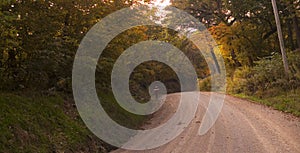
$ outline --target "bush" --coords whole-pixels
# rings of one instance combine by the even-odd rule
[[[234,73],[232,78],[228,79],[228,85],[227,90],[231,93],[237,94],[242,93],[249,95],[255,95],[259,97],[267,97],[273,96],[282,92],[287,92],[292,90],[296,90],[300,85],[300,63],[298,59],[300,59],[300,55],[295,53],[289,53],[288,56],[290,71],[289,76],[285,75],[281,57],[279,54],[274,54],[273,56],[259,60],[254,67],[245,67],[237,69]]]
[[[211,91],[211,77],[208,77],[204,79],[199,81],[200,92],[201,91]]]

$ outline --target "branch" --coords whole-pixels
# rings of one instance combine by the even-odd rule
[[[264,40],[268,39],[271,35],[277,32],[277,28],[275,27],[274,27],[271,29],[272,30],[267,33],[263,35],[263,40]]]

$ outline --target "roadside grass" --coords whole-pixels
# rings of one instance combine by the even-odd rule
[[[274,96],[267,96],[261,97],[255,96],[251,96],[244,94],[233,94],[233,96],[234,96],[252,101],[258,103],[268,106],[280,111],[292,114],[298,117],[300,117],[300,90],[295,90],[297,91],[283,92],[282,92]]]
[[[98,93],[98,96],[101,102],[101,104],[106,112],[114,121],[123,126],[133,129],[139,129],[142,124],[147,120],[149,116],[146,116],[138,115],[130,113],[121,107],[117,102],[113,95],[114,94],[107,92],[109,93],[102,94],[104,93]]]
[[[0,140],[0,152],[12,152],[16,153],[21,152],[106,152],[115,148],[103,142],[91,133],[84,124],[78,114],[73,101],[67,101],[59,95],[49,96],[34,93],[30,94],[10,93],[0,93],[0,129],[1,133]],[[144,121],[144,117],[127,114],[123,111],[118,111],[119,107],[114,102],[113,96],[109,95],[102,95],[101,98],[105,107],[111,116],[118,122],[129,127],[137,127]]]

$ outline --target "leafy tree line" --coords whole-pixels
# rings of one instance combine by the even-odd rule
[[[241,0],[232,1],[220,0],[199,0],[195,1],[187,1],[187,5],[184,9],[191,13],[201,21],[205,23],[215,37],[215,38],[219,43],[225,57],[228,62],[233,66],[238,67],[247,65],[248,66],[253,66],[254,62],[258,60],[259,58],[271,55],[271,53],[280,51],[279,50],[276,32],[277,32],[271,1],[251,0],[246,2]],[[277,0],[280,16],[284,29],[285,44],[289,50],[294,50],[300,46],[299,39],[300,41],[299,32],[299,24],[298,22],[300,14],[299,10],[300,8],[299,1]]]
[[[97,22],[102,18],[113,11],[126,6],[126,4],[117,2],[113,3],[106,1],[91,0],[87,1],[75,0],[56,0],[52,1],[46,0],[6,0],[1,2],[0,7],[1,36],[0,49],[0,88],[3,90],[18,90],[23,88],[40,89],[44,89],[55,88],[64,90],[69,89],[71,74],[73,59],[79,44],[87,31]]]
[[[41,89],[47,90],[54,89],[70,92],[71,74],[73,59],[79,44],[81,40],[89,29],[96,23],[109,14],[117,10],[133,5],[137,1],[132,1],[120,0],[116,1],[98,0],[51,0],[3,0],[0,4],[1,37],[6,39],[1,39],[0,44],[0,90]],[[279,47],[276,32],[276,27],[271,2],[262,0],[251,0],[246,3],[241,0],[230,1],[224,0],[186,0],[184,1],[174,1],[173,6],[186,11],[194,16],[206,25],[218,43],[225,60],[229,77],[234,77],[234,70],[245,67],[254,67],[258,61],[279,52]],[[109,89],[110,73],[100,73],[110,71],[115,61],[120,54],[131,45],[141,41],[150,40],[161,40],[170,42],[179,48],[185,50],[185,54],[196,55],[191,52],[197,52],[196,48],[185,39],[175,37],[177,34],[167,29],[151,27],[138,27],[125,32],[113,40],[107,47],[103,56],[99,61],[99,64],[97,69],[99,73],[97,79],[100,87],[104,87]],[[286,47],[292,52],[298,48],[300,39],[298,22],[299,18],[299,0],[294,1],[286,0],[278,0],[279,11],[283,26]],[[132,76],[139,83],[133,88],[138,89],[142,86],[147,86],[147,83],[140,83],[146,80],[160,79],[171,83],[174,77],[168,77],[158,78],[154,76],[164,76],[156,74],[164,68],[158,64],[148,63],[136,70],[139,73]],[[202,57],[189,56],[195,65],[199,78],[205,78],[210,74]],[[143,74],[145,70],[147,73]]]
[[[65,0],[56,0],[52,1],[44,0],[16,0],[1,3],[1,22],[5,23],[1,29],[1,33],[3,37],[1,44],[1,64],[0,89],[5,90],[18,90],[22,89],[45,90],[60,90],[70,92],[71,74],[73,59],[80,42],[89,29],[107,15],[122,8],[129,7],[133,3],[127,3],[124,1],[107,1],[91,0],[87,1]],[[198,71],[199,77],[203,77],[208,75],[205,63],[200,55],[195,56],[196,48],[185,38],[178,37],[176,32],[163,28],[147,26],[143,26],[127,30],[111,41],[105,50],[99,61],[97,69],[97,83],[99,88],[110,90],[110,75],[114,63],[122,52],[132,45],[142,41],[151,40],[159,40],[169,42],[184,51],[193,62]],[[178,79],[165,64],[149,62],[138,68],[132,76],[134,93],[143,90],[147,90],[149,83],[155,80],[160,80],[172,86],[171,91],[179,91]]]
[[[251,0],[246,2],[241,0],[230,1],[222,0],[199,0],[195,1],[189,1],[174,3],[178,6],[192,14],[207,26],[217,42],[225,60],[229,81],[234,83],[229,83],[228,90],[232,92],[254,94],[258,92],[261,84],[256,84],[253,91],[246,90],[246,84],[236,86],[239,82],[236,73],[242,69],[256,69],[260,67],[261,71],[252,71],[256,73],[264,73],[263,69],[267,69],[263,63],[278,62],[276,68],[277,73],[270,72],[265,76],[271,78],[279,73],[282,73],[282,66],[278,57],[280,50],[277,34],[277,30],[272,7],[271,1],[255,0]],[[299,33],[300,1],[298,0],[294,1],[284,0],[277,0],[278,8],[283,30],[285,47],[286,47],[289,53],[289,66],[291,69],[289,77],[287,79],[284,75],[280,75],[280,79],[285,80],[286,84],[291,87],[288,89],[282,89],[278,86],[279,90],[288,91],[291,89],[295,82],[299,82],[299,69],[298,65],[299,61],[294,59],[299,58],[300,50],[300,41]],[[209,77],[201,86],[204,88],[209,88]],[[248,72],[244,72],[243,76],[249,76]],[[235,88],[244,88],[244,90],[235,90]],[[270,80],[266,81],[263,84],[271,81]],[[265,88],[262,90],[266,90],[269,88]],[[254,77],[254,79],[260,80],[259,79]]]

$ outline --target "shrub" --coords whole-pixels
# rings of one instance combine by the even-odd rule
[[[275,54],[269,57],[261,59],[262,60],[257,61],[255,67],[244,67],[236,69],[234,73],[232,78],[228,79],[228,85],[227,90],[231,93],[243,93],[247,95],[255,95],[259,97],[268,97],[278,94],[283,91],[285,92],[298,89],[300,85],[300,63],[298,59],[300,59],[300,55],[295,53],[289,53],[288,56],[290,71],[288,76],[285,75],[281,58],[280,54]]]

